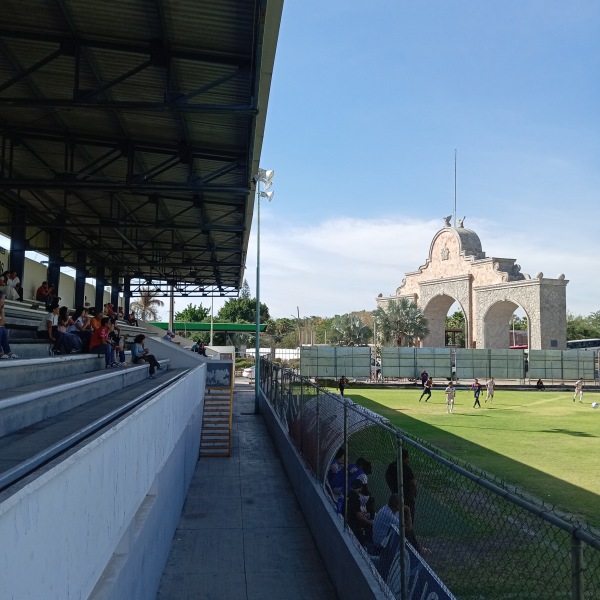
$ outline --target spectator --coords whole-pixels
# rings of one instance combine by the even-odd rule
[[[5,296],[4,295],[5,300],[19,300],[19,295],[15,288],[8,285],[7,283],[9,272],[5,271],[0,277],[0,291],[4,292]]]
[[[175,335],[171,330],[167,330],[166,334],[162,337],[163,340],[169,342],[173,342],[174,340]]]
[[[394,493],[390,495],[387,505],[382,507],[376,514],[373,523],[373,543],[375,546],[376,550],[381,550],[383,546],[383,542],[389,533],[390,524],[399,527],[399,510],[400,502],[397,494]]]
[[[355,463],[348,465],[348,485],[351,487],[353,480],[360,479],[365,486],[368,482],[368,476],[371,472],[371,463],[362,457],[358,457]]]
[[[49,287],[47,281],[43,281],[36,291],[35,297],[36,301],[42,302],[46,303],[49,291]]]
[[[50,305],[48,314],[44,315],[37,329],[37,337],[40,339],[48,339],[53,343],[50,353],[53,354],[59,354],[62,343],[62,335],[58,330],[58,314],[60,308],[58,302],[55,302]]]
[[[348,524],[354,534],[362,545],[365,546],[372,540],[372,533],[373,523],[365,511],[360,507],[362,506],[361,497],[364,484],[360,479],[355,479],[352,484],[350,493],[348,497]]]
[[[345,475],[345,452],[343,447],[340,447],[337,451],[331,464],[328,471],[328,482],[334,495],[344,497]]]
[[[89,316],[88,318],[86,307],[78,307],[71,319],[71,323],[67,328],[67,332],[79,336],[82,342],[82,351],[86,353],[89,352],[90,341],[92,333]]]
[[[540,379],[539,378],[536,384],[536,387],[538,391],[545,391],[545,386],[542,380]]]
[[[101,317],[100,326],[93,331],[90,342],[90,352],[100,354],[104,353],[105,361],[105,368],[109,368],[116,365],[112,360],[112,348],[108,340],[108,335],[109,333],[108,326],[110,319],[107,317]]]
[[[136,317],[134,312],[130,312],[127,317],[126,320],[129,325],[134,326],[139,326],[138,321]]]
[[[23,302],[23,291],[19,277],[17,275],[16,271],[12,270],[9,274],[6,280],[6,285],[15,289],[19,297],[18,299]]]
[[[61,334],[61,345],[60,349],[61,353],[67,354],[80,351],[82,347],[82,341],[80,337],[75,334],[68,331],[68,327],[73,324],[72,318],[68,315],[68,307],[64,306],[60,308],[58,316],[57,329]]]
[[[93,331],[101,327],[101,322],[102,320],[105,316],[102,310],[98,312],[97,313],[95,309],[93,309],[93,313],[90,320],[90,326],[92,330]]]
[[[412,519],[414,521],[417,492],[416,480],[413,471],[409,465],[410,457],[409,453],[407,449],[403,449],[402,453],[403,469],[402,467],[403,479],[404,504],[410,507]],[[385,474],[385,478],[389,488],[392,493],[398,493],[397,461],[393,461],[388,466]]]
[[[5,314],[5,293],[1,291],[0,292],[0,359],[17,359],[19,357],[11,351],[9,340],[8,332],[5,326],[6,325]]]
[[[429,376],[426,370],[423,370],[420,376],[422,387],[425,387],[426,384],[429,379]]]
[[[116,315],[114,309],[114,304],[109,303],[105,303],[107,304],[104,304],[103,313],[111,319],[113,319]]]
[[[203,342],[199,340],[198,345],[196,352],[201,355],[206,357],[206,348]]]
[[[108,327],[109,331],[108,340],[111,346],[113,355],[112,362],[117,364],[117,366],[125,366],[125,361],[124,340],[120,334],[120,329],[115,321],[110,321]]]
[[[119,306],[117,310],[117,319],[122,320],[124,319],[124,312],[123,307]]]
[[[161,367],[154,355],[148,353],[149,351],[144,347],[145,335],[139,334],[134,339],[132,350],[132,363],[137,364],[147,362],[149,363],[149,374],[150,378],[154,378],[155,368],[160,369]]]

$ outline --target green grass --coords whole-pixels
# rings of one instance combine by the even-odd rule
[[[347,390],[346,396],[389,419],[394,425],[451,455],[480,468],[519,488],[525,492],[596,527],[600,527],[600,478],[598,474],[598,462],[600,458],[600,409],[594,410],[590,407],[592,401],[600,401],[600,394],[584,393],[584,404],[572,401],[572,393],[566,392],[508,391],[496,390],[493,406],[484,403],[485,391],[480,398],[482,408],[473,409],[473,397],[471,392],[458,390],[454,413],[446,414],[445,400],[442,388],[434,389],[431,401],[418,403],[421,389],[371,389]]]

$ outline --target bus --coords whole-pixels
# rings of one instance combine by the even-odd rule
[[[590,350],[595,351],[600,349],[600,338],[592,338],[590,339],[586,339],[567,341],[567,349],[572,350]]]

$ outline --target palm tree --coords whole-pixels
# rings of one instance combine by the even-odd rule
[[[142,287],[140,290],[140,299],[132,302],[130,306],[138,318],[144,321],[157,321],[159,313],[157,308],[164,306],[163,301],[156,298],[157,291],[149,287]]]
[[[390,300],[387,305],[387,311],[380,306],[374,311],[373,315],[377,322],[379,335],[380,335],[384,344],[395,344],[399,346],[405,345],[409,347],[413,347],[417,339],[421,339],[425,337],[429,334],[428,322],[421,310],[415,303],[406,298],[401,298],[398,300]]]
[[[342,343],[346,345],[366,345],[370,340],[372,336],[372,329],[363,323],[361,319],[357,315],[347,314],[342,315],[336,315],[333,319],[331,326],[332,330],[332,342]]]

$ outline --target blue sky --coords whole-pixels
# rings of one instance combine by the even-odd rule
[[[482,0],[370,0],[287,0],[284,6],[260,167],[275,170],[273,202],[261,204],[261,297],[274,317],[321,315],[328,316],[375,307],[375,296],[393,294],[406,274],[424,264],[432,239],[454,207],[454,149],[458,151],[457,212],[479,236],[487,256],[514,258],[531,277],[541,270],[547,277],[567,276],[567,309],[583,316],[600,309],[600,78],[600,3],[593,0],[505,0],[501,3]],[[256,227],[253,223],[245,274],[253,295],[256,288]],[[179,299],[176,311],[191,301]],[[215,299],[215,313],[223,302]]]
[[[373,309],[375,295],[393,293],[406,273],[425,263],[433,236],[443,224],[442,218],[454,211],[454,149],[458,151],[457,212],[478,233],[487,256],[516,258],[525,273],[555,277],[564,272],[568,280],[567,308],[580,315],[600,310],[600,281],[597,275],[600,256],[600,41],[600,2],[510,1],[499,3],[471,0],[409,2],[397,1],[289,1],[285,3],[269,104],[261,167],[276,169],[273,203],[261,202],[261,297],[276,318],[293,314],[330,316],[360,309]],[[253,293],[255,288],[255,239],[251,239],[246,274]]]

